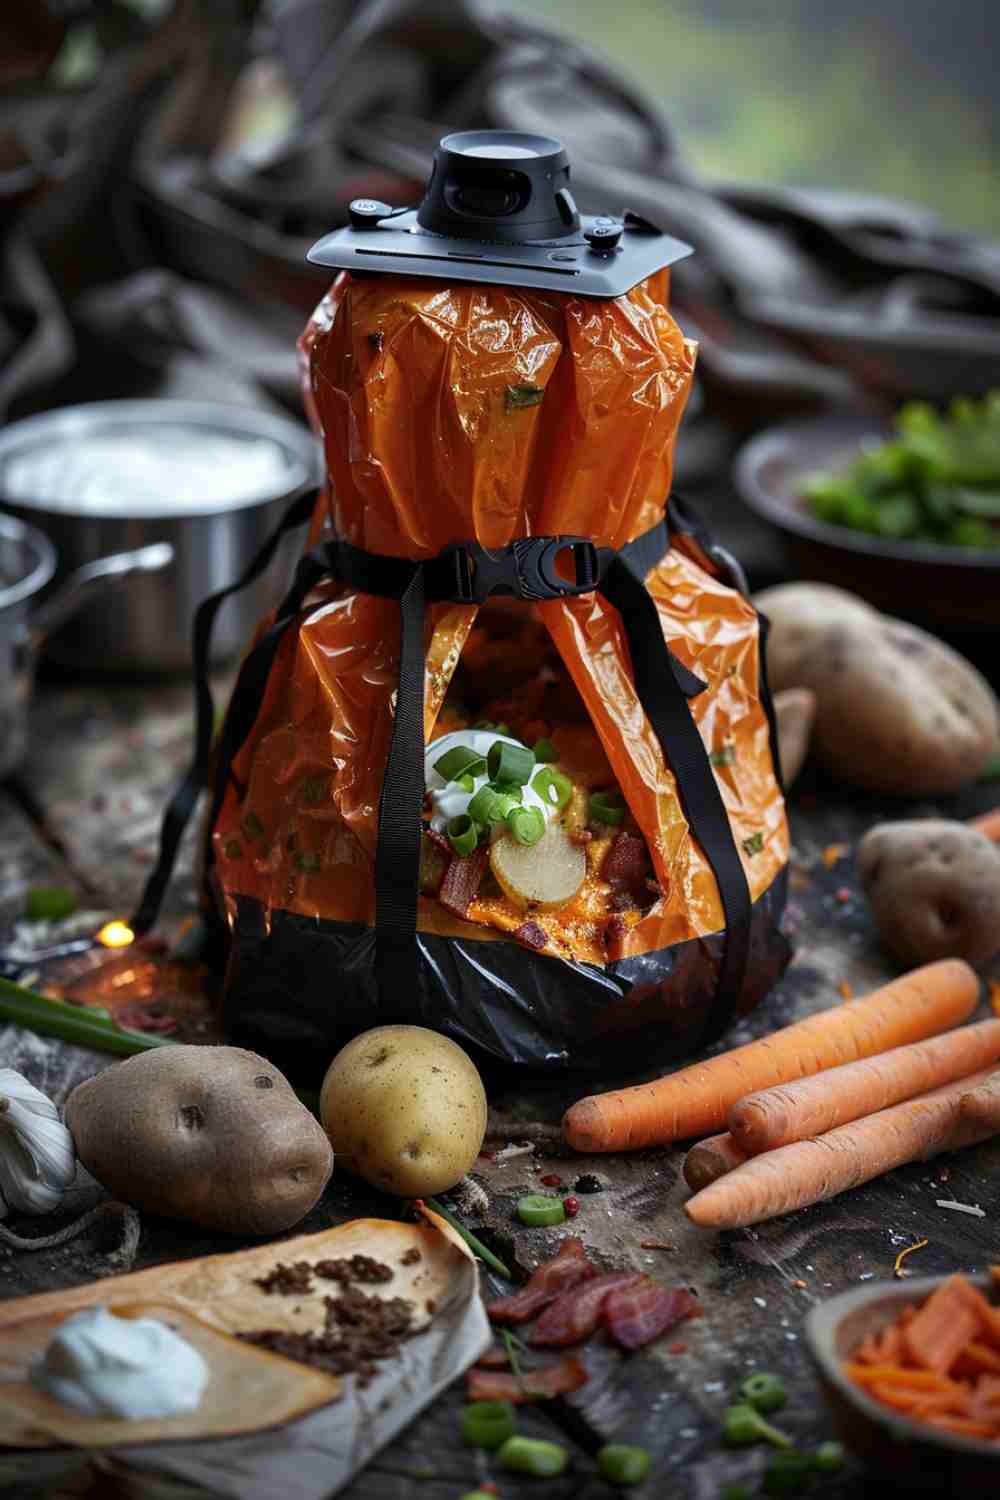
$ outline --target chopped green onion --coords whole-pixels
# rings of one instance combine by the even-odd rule
[[[832,1473],[839,1472],[844,1466],[845,1461],[844,1448],[839,1442],[828,1441],[821,1444],[812,1457],[812,1465],[815,1470],[822,1473]]]
[[[536,1194],[522,1196],[518,1201],[516,1207],[517,1214],[522,1223],[529,1227],[549,1227],[564,1223],[565,1213],[561,1199],[550,1195]]]
[[[0,977],[0,1021],[16,1024],[44,1036],[51,1036],[68,1043],[110,1053],[127,1056],[165,1045],[176,1045],[171,1038],[155,1034],[132,1032],[117,1026],[95,1009],[71,1006],[61,1001],[53,1001]]]
[[[491,781],[509,783],[523,786],[529,782],[535,766],[534,752],[525,745],[515,745],[505,741],[496,741],[488,752],[487,761],[488,774]]]
[[[459,776],[466,774],[479,775],[485,765],[483,757],[470,747],[465,745],[455,745],[433,763],[434,770],[447,782],[456,781]]]
[[[523,800],[523,785],[515,783],[500,781],[492,781],[488,784],[500,796],[510,800],[511,805],[520,804]]]
[[[463,774],[455,779],[455,784],[459,786],[465,791],[471,794],[475,788],[475,778],[470,774]]]
[[[518,803],[520,799],[519,788],[513,791],[501,790],[487,783],[477,791],[468,804],[467,813],[475,822],[487,828],[496,823],[504,822],[510,812]]]
[[[651,1461],[649,1453],[639,1446],[617,1443],[610,1443],[603,1446],[596,1455],[597,1468],[600,1474],[608,1483],[620,1487],[631,1487],[642,1483],[650,1471]]]
[[[34,887],[27,892],[24,915],[28,921],[60,921],[72,914],[76,910],[77,902],[75,894],[66,888],[56,887]]]
[[[501,1400],[473,1402],[463,1408],[461,1420],[462,1437],[467,1445],[489,1451],[499,1449],[516,1431],[515,1410],[510,1402]]]
[[[516,1436],[512,1436],[503,1444],[497,1455],[501,1464],[508,1470],[541,1478],[555,1477],[564,1471],[568,1462],[568,1451],[561,1446],[547,1441]]]
[[[447,836],[453,850],[460,857],[464,857],[474,852],[478,842],[478,830],[472,818],[466,813],[450,820],[447,826]]]
[[[550,738],[540,738],[533,747],[533,751],[536,761],[540,764],[551,764],[559,761],[560,754],[556,746]]]
[[[754,1407],[744,1402],[728,1408],[724,1414],[723,1425],[723,1441],[728,1446],[737,1447],[753,1445],[762,1440],[766,1440],[775,1446],[788,1449],[792,1447],[791,1438],[768,1423]]]
[[[710,763],[715,767],[725,767],[733,764],[736,758],[734,745],[728,741],[719,749],[712,751],[709,756]]]
[[[509,411],[531,407],[541,403],[544,396],[544,389],[533,383],[512,383],[505,386],[505,409]]]
[[[786,1388],[783,1380],[778,1376],[764,1372],[757,1372],[746,1378],[739,1387],[739,1396],[759,1412],[768,1413],[778,1410],[785,1405],[787,1398]]]
[[[763,1494],[771,1496],[794,1495],[800,1494],[808,1487],[813,1467],[812,1456],[795,1450],[789,1450],[770,1455],[764,1472],[761,1488]]]
[[[536,808],[515,807],[508,815],[507,824],[511,834],[518,843],[528,846],[536,844],[541,838],[545,829],[544,815]]]
[[[745,851],[748,855],[753,856],[761,852],[764,847],[764,834],[759,831],[742,840],[742,845]]]
[[[591,793],[589,800],[589,815],[592,820],[611,826],[621,825],[626,815],[626,804],[618,790],[606,791],[599,790]]]
[[[548,805],[562,811],[568,803],[572,795],[572,784],[567,777],[557,770],[549,766],[545,766],[535,776],[531,784],[534,791]]]

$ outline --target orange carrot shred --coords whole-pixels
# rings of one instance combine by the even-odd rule
[[[844,1373],[874,1398],[905,1417],[954,1434],[1000,1442],[1000,1312],[979,1289],[959,1273],[942,1282],[920,1307],[904,1306],[891,1324],[863,1339],[843,1367]]]
[[[937,1288],[903,1332],[904,1346],[909,1356],[916,1364],[941,1373],[948,1371],[962,1350],[982,1327],[981,1317],[969,1305],[962,1291],[956,1284],[959,1278],[951,1277]]]

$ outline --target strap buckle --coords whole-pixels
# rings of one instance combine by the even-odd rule
[[[530,600],[549,600],[580,595],[594,591],[600,579],[600,560],[597,547],[589,538],[570,535],[532,537],[516,540],[499,552],[492,552],[475,542],[457,544],[444,550],[437,560],[454,586],[454,592],[448,596],[461,603],[481,603],[495,593]],[[571,580],[556,570],[558,556],[567,550],[571,555],[575,573]]]

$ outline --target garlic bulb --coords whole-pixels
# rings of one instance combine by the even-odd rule
[[[44,1214],[58,1207],[76,1172],[76,1156],[72,1137],[60,1118],[56,1105],[13,1069],[0,1069],[0,1219],[11,1210],[31,1214]]]

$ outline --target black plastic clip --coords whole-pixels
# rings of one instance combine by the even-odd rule
[[[586,594],[595,590],[600,578],[600,560],[597,548],[590,539],[567,535],[531,537],[517,540],[501,551],[491,551],[474,542],[459,544],[444,550],[433,563],[454,582],[454,591],[445,595],[456,602],[481,603],[495,593],[530,600],[549,600]],[[567,578],[557,571],[557,557],[566,550],[573,556],[574,578]]]

